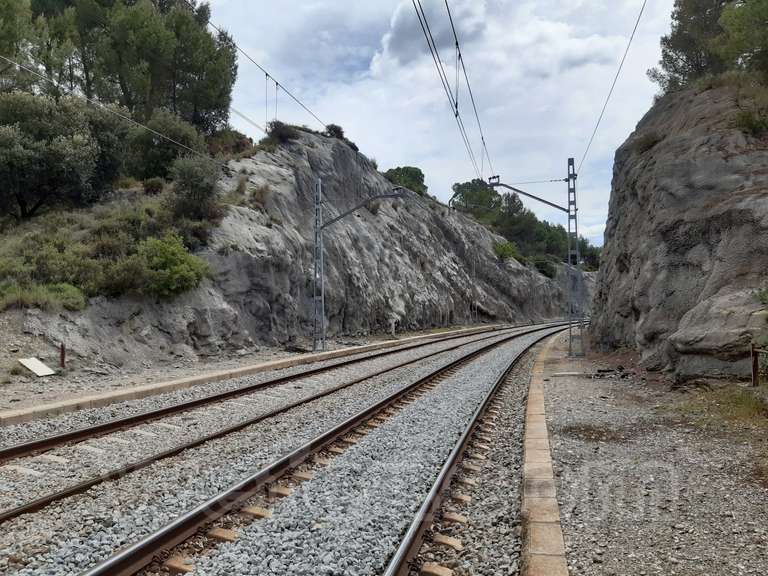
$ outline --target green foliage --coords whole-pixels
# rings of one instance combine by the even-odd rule
[[[343,128],[341,126],[334,124],[330,124],[326,126],[325,135],[329,137],[338,139],[345,140],[345,136]]]
[[[174,187],[171,204],[173,214],[177,217],[195,220],[215,220],[221,216],[221,210],[217,195],[217,183],[220,170],[214,163],[191,157],[184,157],[176,160],[171,167],[171,176],[174,182]]]
[[[77,288],[68,284],[57,284],[35,285],[23,287],[13,282],[2,282],[0,286],[0,311],[12,308],[38,308],[46,310],[56,310],[65,309],[73,311],[82,310],[86,305],[85,295]]]
[[[215,133],[207,138],[207,142],[209,153],[214,156],[237,157],[253,148],[253,140],[249,137],[231,128],[226,128]]]
[[[149,238],[141,242],[138,247],[138,252],[130,267],[142,271],[145,277],[141,285],[141,291],[146,294],[166,298],[183,292],[196,287],[209,272],[207,264],[203,261],[187,252],[180,237],[172,233],[162,238]]]
[[[12,214],[18,219],[30,218],[42,208],[54,205],[83,206],[98,199],[109,190],[111,183],[117,175],[121,157],[121,143],[128,129],[124,123],[107,117],[109,113],[91,107],[81,100],[67,97],[56,101],[50,98],[14,92],[0,95],[0,210]]]
[[[503,243],[498,243],[494,244],[494,252],[499,259],[503,261],[513,258],[521,262],[523,259],[516,245],[512,242],[505,242]]]
[[[402,186],[415,192],[423,196],[427,195],[428,187],[424,184],[425,176],[420,168],[408,166],[404,166],[391,169],[384,173],[385,178],[396,185]]]
[[[78,294],[92,296],[118,296],[131,293],[164,297],[195,286],[204,275],[205,264],[190,254],[184,246],[200,246],[211,223],[177,217],[167,209],[169,202],[164,197],[141,197],[138,201],[118,201],[79,211],[50,213],[6,231],[0,243],[0,299],[7,306],[81,307]],[[71,291],[59,285],[74,287]]]
[[[738,112],[734,119],[734,123],[736,127],[746,133],[756,137],[759,137],[768,132],[768,115],[765,115],[753,110],[743,110]]]
[[[662,92],[669,92],[683,88],[692,81],[708,74],[717,74],[725,70],[725,63],[715,48],[714,41],[723,31],[718,21],[728,0],[675,0],[672,16],[672,28],[670,33],[661,39],[662,56],[658,67],[648,71],[649,77],[660,85]]]
[[[555,265],[553,261],[549,259],[538,259],[533,263],[538,272],[551,279],[555,278],[557,271]]]
[[[500,195],[491,187],[482,180],[476,179],[470,182],[453,184],[454,196],[451,203],[456,209],[469,213],[514,244],[522,258],[538,258],[549,255],[559,261],[564,261],[568,242],[567,231],[560,225],[555,225],[539,220],[533,212],[525,208],[517,195],[513,193]],[[590,267],[599,265],[599,248],[592,247],[586,239],[580,238],[580,246],[585,262],[588,257]]]
[[[768,0],[748,0],[739,2],[731,2],[723,11],[719,22],[725,32],[718,38],[717,47],[719,53],[726,61],[731,68],[748,70],[756,72],[768,79]]]
[[[154,177],[167,178],[172,164],[175,160],[184,154],[184,150],[176,144],[158,136],[154,133],[137,126],[131,129],[128,136],[127,165],[130,174],[142,180]],[[169,111],[164,109],[158,109],[146,124],[150,129],[162,134],[187,147],[204,153],[206,149],[204,140],[194,127]]]
[[[226,125],[231,95],[237,72],[235,47],[227,33],[212,34],[207,28],[210,12],[208,5],[193,0],[193,10],[183,3],[149,0],[35,0],[30,8],[29,0],[0,0],[0,53],[14,56],[41,69],[49,79],[102,102],[115,102],[125,107],[136,117],[143,120],[149,119],[157,108],[166,107],[208,135]],[[60,89],[50,83],[15,72],[9,76],[7,89],[34,89],[36,93],[60,97]]]
[[[299,131],[292,126],[276,120],[269,123],[267,129],[268,137],[264,139],[259,143],[269,143],[277,145],[285,144],[300,137]]]
[[[143,187],[145,194],[152,195],[156,195],[161,194],[163,190],[165,185],[165,180],[162,178],[156,178],[151,178],[144,181]]]

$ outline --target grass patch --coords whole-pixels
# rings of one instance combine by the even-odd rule
[[[45,310],[59,310],[64,309],[73,311],[85,309],[86,299],[82,291],[75,287],[66,283],[40,285],[34,284],[23,286],[10,282],[0,284],[0,310],[15,308],[39,308]]]
[[[683,413],[704,422],[726,422],[743,425],[768,427],[768,404],[751,390],[735,385],[725,385],[696,393],[694,398],[682,404],[678,409]]]

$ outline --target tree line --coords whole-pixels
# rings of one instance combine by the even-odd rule
[[[456,209],[469,213],[508,240],[509,244],[499,249],[498,253],[512,256],[524,263],[530,261],[541,271],[549,275],[553,274],[552,262],[561,262],[567,260],[568,238],[567,232],[563,226],[539,220],[535,214],[524,206],[518,195],[513,192],[500,194],[483,180],[475,179],[469,182],[454,184],[451,204]],[[600,248],[590,244],[588,240],[580,237],[579,245],[582,261],[587,270],[595,270],[599,267]]]
[[[230,36],[224,32],[214,35],[207,30],[210,14],[209,5],[191,0],[191,7],[183,0],[0,0],[0,53],[41,73],[55,85],[6,63],[0,72],[2,91],[21,90],[60,99],[63,91],[79,93],[89,98],[120,105],[140,120],[148,120],[157,109],[164,108],[179,116],[205,134],[211,134],[227,124],[232,89],[237,75],[236,49]]]
[[[762,81],[768,81],[768,0],[675,0],[671,32],[661,39],[662,56],[658,67],[648,70],[649,77],[660,85],[664,93],[682,89],[697,79],[729,71],[739,71],[751,74]]]

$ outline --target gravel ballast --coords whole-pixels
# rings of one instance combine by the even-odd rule
[[[115,549],[134,541],[293,449],[379,400],[473,348],[488,343],[484,342],[441,355],[419,364],[370,380],[252,426],[240,432],[160,462],[115,481],[102,484],[85,493],[52,505],[38,513],[26,515],[4,524],[0,540],[0,573],[55,576],[79,572],[110,555]]]
[[[437,520],[435,532],[455,537],[462,542],[463,550],[459,552],[445,546],[434,545],[428,537],[418,556],[422,562],[435,562],[454,571],[455,576],[515,576],[521,573],[521,522],[520,511],[523,456],[522,449],[527,395],[535,353],[536,348],[524,355],[496,396],[500,408],[496,431],[486,433],[491,441],[484,442],[490,449],[480,472],[471,476],[479,483],[477,488],[463,486],[454,480],[451,492],[465,494],[473,498],[467,505],[445,500],[441,511],[455,510],[470,520],[467,525],[458,525]],[[417,576],[420,572],[412,571],[412,576]]]
[[[406,407],[335,459],[313,479],[274,507],[272,518],[250,524],[243,531],[238,542],[224,545],[196,563],[196,573],[209,576],[273,574],[370,576],[382,572],[438,474],[446,458],[468,424],[477,407],[512,359],[542,335],[530,335],[504,345],[459,370],[417,401]]]
[[[705,393],[693,389],[677,391],[658,376],[631,368],[599,379],[574,376],[552,377],[546,384],[546,407],[567,557],[571,576],[710,576],[764,576],[768,571],[768,486],[755,475],[755,466],[765,454],[766,429],[763,421],[752,427],[719,419],[717,404],[704,404],[701,412],[692,412],[689,405],[701,394],[716,394],[721,382]],[[603,357],[576,362],[565,359],[567,340],[560,338],[554,352],[559,361],[548,365],[553,372],[592,374],[598,368],[632,367],[632,359]]]
[[[49,451],[45,455],[14,460],[11,464],[38,473],[24,472],[12,467],[0,467],[0,510],[6,510],[89,479],[138,461],[241,422],[261,416],[282,407],[403,361],[419,358],[433,351],[445,349],[465,343],[469,346],[479,346],[504,338],[506,332],[485,340],[478,338],[452,340],[439,346],[430,345],[426,350],[419,348],[365,362],[362,366],[357,364],[251,393],[226,402],[209,405],[116,433]],[[414,364],[393,373],[403,373]]]

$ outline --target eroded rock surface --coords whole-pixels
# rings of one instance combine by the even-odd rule
[[[591,331],[594,341],[606,347],[629,346],[640,350],[644,366],[657,369],[675,369],[680,375],[749,374],[748,343],[766,329],[766,312],[754,293],[764,287],[768,268],[768,141],[743,134],[734,125],[734,117],[743,104],[735,89],[726,87],[703,91],[691,90],[663,97],[640,122],[636,130],[616,153],[611,198]]]
[[[230,162],[233,171],[222,182],[225,193],[235,194],[239,179],[246,174],[252,182],[213,234],[209,247],[201,256],[209,262],[214,275],[202,286],[169,302],[156,302],[143,299],[94,299],[85,311],[51,316],[32,310],[24,319],[24,331],[42,336],[52,343],[65,341],[73,354],[118,366],[134,365],[172,356],[190,358],[249,349],[258,344],[279,345],[311,337],[313,194],[317,177],[323,178],[326,221],[373,195],[389,192],[392,186],[366,158],[341,141],[303,132],[300,139],[279,148],[273,153],[260,152],[253,158]],[[503,263],[494,255],[493,244],[504,241],[483,226],[437,202],[409,193],[407,199],[382,201],[370,209],[364,209],[328,228],[325,234],[326,260],[326,304],[329,336],[358,335],[388,331],[393,320],[401,331],[468,322],[518,322],[560,317],[565,313],[564,271],[554,281],[512,260]]]

